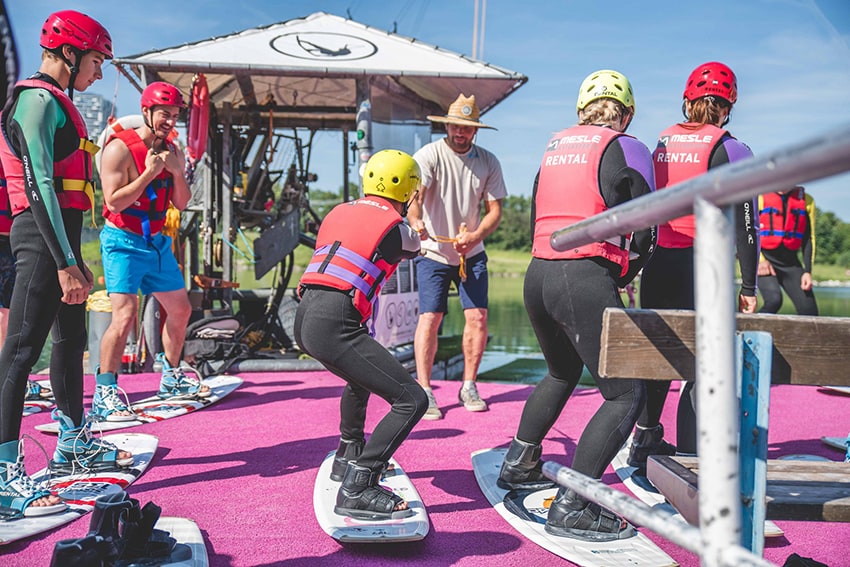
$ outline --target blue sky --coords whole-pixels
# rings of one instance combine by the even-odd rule
[[[712,2],[680,0],[581,2],[549,0],[488,0],[483,51],[478,58],[528,76],[527,83],[482,118],[499,131],[481,130],[477,141],[500,157],[510,193],[528,195],[544,147],[552,132],[575,123],[575,100],[580,81],[593,70],[611,67],[627,75],[635,90],[637,114],[629,132],[652,148],[660,130],[681,119],[680,106],[684,82],[692,68],[705,61],[719,60],[728,64],[738,75],[739,99],[728,128],[760,156],[850,123],[850,6],[849,0],[716,0]],[[37,40],[42,22],[51,11],[69,8],[88,13],[103,23],[113,35],[116,54],[125,56],[223,35],[323,11],[355,20],[464,54],[472,54],[474,0],[406,0],[394,3],[372,0],[281,0],[172,2],[124,0],[119,3],[83,0],[5,0],[17,43],[23,76],[37,70],[40,55]],[[339,132],[319,133],[311,162],[319,177],[318,188],[335,191],[342,183]],[[820,206],[850,223],[850,173],[807,185]],[[138,92],[111,67],[91,90],[112,99],[116,90],[119,115],[138,113]]]

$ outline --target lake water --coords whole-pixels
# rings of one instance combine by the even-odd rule
[[[540,380],[547,370],[525,310],[522,298],[523,277],[510,278],[490,278],[490,304],[488,322],[489,332],[491,336],[479,372],[487,380],[534,383]],[[815,294],[821,316],[850,317],[850,287],[816,287]],[[446,335],[460,335],[463,328],[463,316],[458,297],[449,297],[449,312],[445,318],[442,332]],[[795,314],[793,304],[786,296],[780,313]]]
[[[546,368],[523,304],[522,295],[523,277],[508,278],[492,278],[490,288],[489,331],[491,335],[479,373],[486,374],[485,379],[503,381],[535,383],[541,379]],[[850,287],[817,287],[815,293],[821,315],[850,317]],[[458,297],[449,297],[449,312],[444,320],[442,333],[446,335],[461,335],[463,326],[463,316]],[[48,336],[48,344],[35,367],[36,372],[49,365],[50,340]],[[786,296],[781,313],[794,314],[793,305]]]

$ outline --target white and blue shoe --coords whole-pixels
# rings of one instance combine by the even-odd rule
[[[0,444],[0,520],[10,520],[25,517],[37,517],[62,512],[68,508],[64,502],[46,506],[32,506],[31,504],[40,498],[47,497],[52,494],[44,485],[37,483],[27,475],[24,464],[24,455],[22,441],[14,440]]]
[[[54,472],[65,474],[73,474],[109,470],[115,470],[132,466],[134,461],[133,456],[119,458],[119,450],[115,445],[93,435],[91,429],[92,421],[88,417],[81,426],[75,426],[72,420],[60,410],[54,409],[51,415],[54,420],[59,422],[59,429],[57,447],[49,464],[49,469]]]
[[[99,373],[99,367],[96,371],[96,386],[89,415],[96,421],[119,422],[135,421],[136,416],[129,404],[126,394],[117,385],[117,375],[111,372]]]
[[[172,367],[163,353],[158,353],[155,360],[162,365],[162,376],[159,390],[157,395],[163,399],[175,397],[192,397],[205,398],[211,396],[211,389],[193,376],[187,376],[181,367]]]

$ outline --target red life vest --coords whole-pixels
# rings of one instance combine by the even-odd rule
[[[659,137],[658,144],[653,154],[653,162],[657,189],[660,190],[708,172],[712,152],[727,131],[712,125],[703,125],[695,129],[676,124],[662,132]],[[658,228],[658,246],[669,248],[686,248],[694,246],[695,228],[695,217],[691,214],[660,224]]]
[[[10,231],[12,223],[11,205],[8,197],[7,184],[4,173],[3,174],[2,162],[0,162],[0,234],[8,235]]]
[[[628,269],[628,253],[630,237],[592,243],[565,251],[556,251],[551,247],[550,238],[553,232],[607,210],[601,194],[598,179],[600,162],[604,151],[615,138],[626,135],[604,127],[582,125],[569,128],[557,133],[548,143],[541,164],[535,199],[535,219],[532,254],[535,258],[548,259],[570,259],[590,257],[603,257],[621,266],[621,275],[625,275]]]
[[[784,245],[788,250],[795,251],[800,249],[807,227],[805,193],[803,187],[797,187],[783,196],[778,193],[770,193],[760,196],[761,206],[759,213],[760,227],[760,243],[762,248],[772,250]]]
[[[374,305],[384,284],[398,266],[375,256],[378,246],[391,229],[402,222],[402,218],[384,198],[368,196],[357,200],[337,205],[326,216],[321,225],[317,238],[315,252],[301,279],[300,284],[316,284],[346,291],[354,289],[353,303],[362,316],[361,322],[365,322],[372,316]]]
[[[71,121],[79,139],[79,147],[66,157],[53,163],[53,184],[60,207],[84,210],[91,210],[93,203],[92,158],[100,148],[87,138],[88,134],[83,118],[66,93],[51,83],[38,79],[27,79],[16,84],[13,94],[13,99],[17,99],[21,91],[28,88],[42,88],[47,90],[58,100],[66,115]],[[4,136],[0,136],[0,157],[4,166],[10,203],[13,216],[29,208],[23,164],[20,157],[15,154]],[[5,122],[5,113],[1,119]]]
[[[164,169],[149,185],[134,203],[118,213],[111,212],[104,203],[103,216],[116,226],[144,236],[147,240],[153,235],[159,233],[164,225],[174,183],[173,177],[171,173]],[[144,173],[148,148],[135,129],[126,129],[117,132],[105,142],[105,146],[115,139],[119,139],[128,147],[133,157],[138,174]],[[173,151],[174,147],[170,142],[166,142],[169,151]]]

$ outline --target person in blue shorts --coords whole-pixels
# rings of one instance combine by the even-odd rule
[[[429,397],[429,407],[423,419],[435,420],[443,417],[431,387],[431,376],[441,322],[448,311],[449,286],[453,283],[459,291],[465,321],[462,342],[464,360],[463,383],[457,397],[467,411],[480,412],[488,409],[476,386],[477,374],[488,339],[488,271],[484,240],[498,228],[502,213],[502,201],[507,195],[500,163],[494,154],[473,142],[479,128],[493,128],[479,121],[479,110],[474,97],[461,94],[450,106],[445,116],[428,116],[430,121],[445,124],[447,136],[422,147],[414,155],[422,172],[422,188],[418,197],[410,207],[409,224],[423,236],[422,255],[416,261],[419,296],[419,316],[414,338],[417,379]]]
[[[183,152],[168,139],[185,104],[181,92],[168,82],[153,82],[144,89],[140,101],[145,124],[137,128],[122,130],[106,142],[102,159],[103,209],[105,224],[100,237],[105,281],[112,309],[111,321],[102,338],[92,413],[98,420],[113,421],[133,420],[135,416],[117,391],[117,375],[128,335],[136,324],[138,313],[138,291],[155,296],[166,314],[162,338],[164,352],[156,355],[163,368],[158,395],[163,398],[174,396],[209,397],[210,389],[194,376],[184,373],[180,364],[191,308],[182,273],[172,251],[172,239],[161,232],[170,203],[181,211],[192,197],[184,173],[185,162]]]

